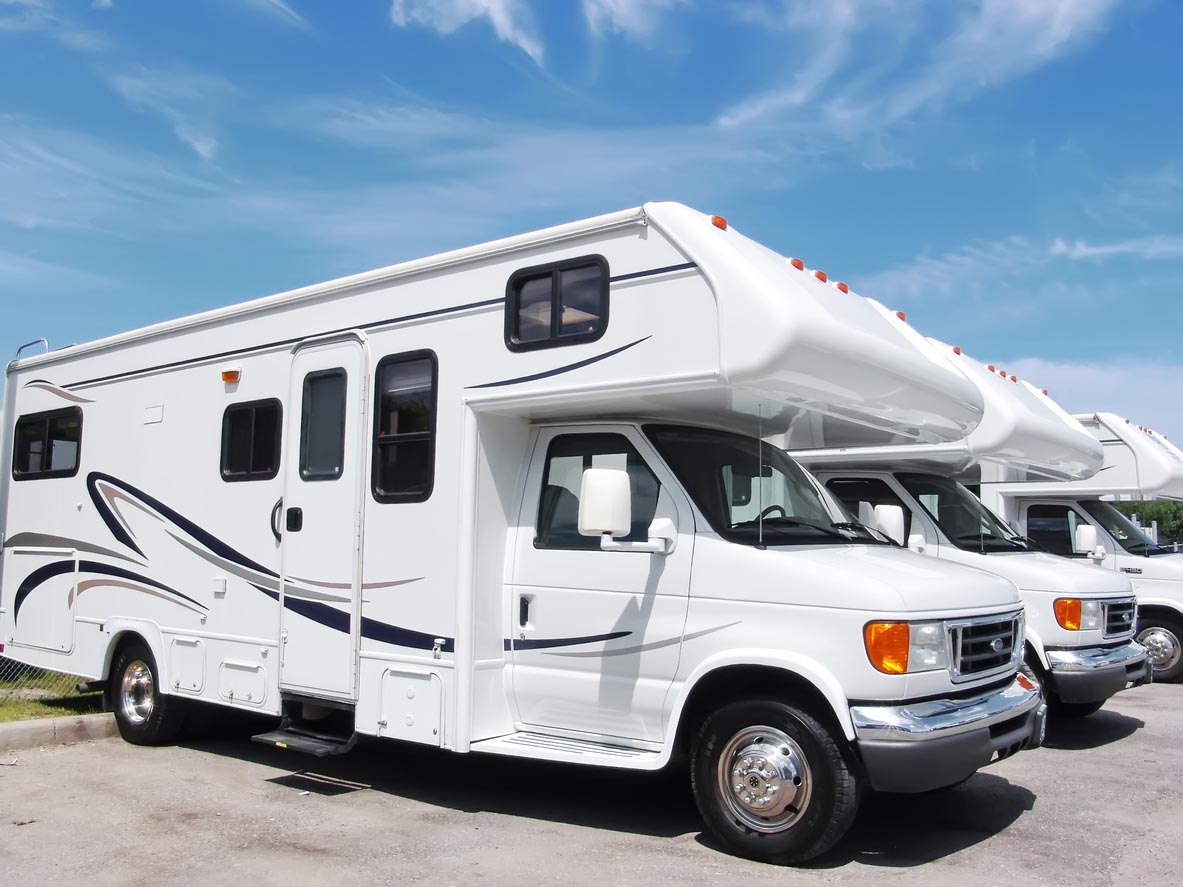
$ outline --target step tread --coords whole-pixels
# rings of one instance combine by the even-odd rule
[[[305,753],[318,757],[323,757],[344,754],[351,750],[355,743],[357,736],[343,737],[316,733],[298,728],[289,728],[276,730],[252,736],[252,740],[258,743]]]
[[[472,743],[471,751],[558,761],[567,761],[631,769],[656,769],[661,757],[659,752],[608,743],[563,737],[523,731]]]

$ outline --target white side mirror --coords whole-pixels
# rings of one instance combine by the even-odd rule
[[[1093,561],[1099,564],[1099,563],[1105,560],[1107,556],[1107,551],[1105,547],[1102,543],[1098,543],[1092,554]]]
[[[1080,524],[1075,527],[1074,546],[1075,554],[1092,555],[1098,547],[1097,532],[1096,527],[1090,524]]]
[[[589,536],[616,535],[627,536],[631,530],[631,498],[630,479],[627,471],[620,469],[593,468],[583,471],[578,516],[578,530],[581,535]]]
[[[901,545],[905,545],[904,512],[900,505],[880,504],[874,507],[875,524],[878,529],[894,541]]]
[[[908,536],[907,544],[907,548],[912,551],[919,554],[924,554],[926,550],[926,540],[923,534],[919,533],[913,533]]]

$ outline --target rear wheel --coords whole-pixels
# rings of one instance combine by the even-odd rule
[[[1148,648],[1153,669],[1153,681],[1158,682],[1174,682],[1183,677],[1183,624],[1173,618],[1154,615],[1144,616],[1139,614],[1137,641]]]
[[[122,647],[117,655],[111,672],[110,701],[121,736],[130,743],[141,745],[162,745],[170,743],[179,735],[184,719],[184,701],[160,691],[159,673],[152,652],[142,643],[133,642]]]
[[[692,750],[691,775],[697,805],[709,831],[737,855],[768,862],[802,863],[830,849],[848,831],[858,807],[860,790],[856,774],[830,730],[808,713],[777,701],[740,701],[718,709],[702,724]]]

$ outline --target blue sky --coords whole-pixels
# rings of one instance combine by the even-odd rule
[[[0,355],[39,335],[63,345],[401,260],[658,199],[678,200],[728,218],[737,229],[907,313],[915,326],[1051,390],[1069,410],[1110,409],[1183,440],[1183,115],[1181,108],[1183,3],[1115,0],[429,0],[207,0],[183,4],[127,0],[0,0]]]

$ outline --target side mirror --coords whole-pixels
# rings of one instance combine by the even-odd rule
[[[1091,524],[1078,524],[1075,529],[1074,544],[1074,553],[1085,555],[1092,555],[1096,550],[1098,546],[1097,533],[1096,527]]]
[[[621,469],[591,468],[583,472],[578,515],[578,530],[581,535],[590,536],[614,535],[627,536],[631,530],[631,496],[630,479],[627,471]]]
[[[1093,561],[1099,564],[1099,563],[1105,560],[1107,556],[1107,551],[1105,547],[1102,543],[1098,543],[1092,554]]]
[[[912,551],[919,554],[924,554],[927,546],[926,540],[924,535],[920,533],[913,533],[908,536],[907,544],[907,548]]]
[[[904,513],[902,506],[887,504],[879,504],[874,507],[875,524],[878,529],[901,546],[905,544]]]

